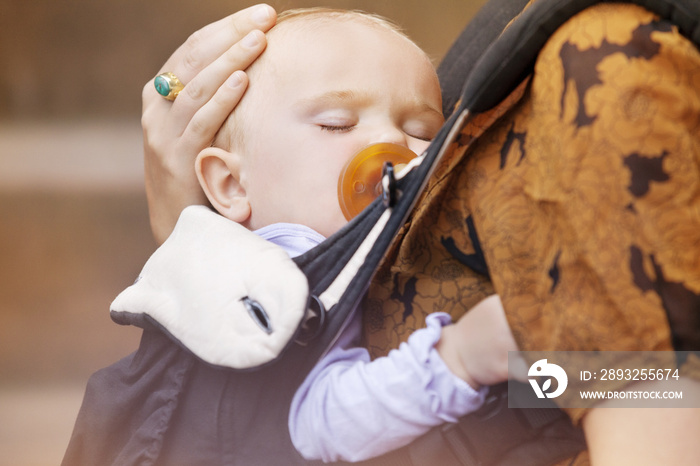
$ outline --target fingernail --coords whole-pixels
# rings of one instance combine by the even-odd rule
[[[252,18],[257,24],[262,25],[267,25],[271,17],[270,7],[266,5],[260,5],[252,14]]]
[[[256,31],[252,31],[246,35],[242,40],[242,43],[245,47],[250,48],[256,47],[259,43],[260,42],[257,34]]]
[[[242,81],[241,74],[243,73],[240,71],[236,71],[230,76],[226,82],[227,86],[230,88],[236,88],[241,85]]]

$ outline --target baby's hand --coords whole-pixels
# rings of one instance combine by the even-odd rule
[[[449,369],[476,389],[484,385],[491,385],[508,380],[508,351],[519,351],[507,322],[500,298],[495,294],[478,303],[453,325],[445,326],[442,330],[442,337],[435,347]]]

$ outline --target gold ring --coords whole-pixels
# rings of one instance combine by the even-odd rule
[[[184,87],[181,81],[171,72],[165,72],[158,75],[154,80],[154,85],[157,92],[167,100],[173,101]]]

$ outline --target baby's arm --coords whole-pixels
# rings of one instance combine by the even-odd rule
[[[476,409],[482,404],[485,390],[477,391],[450,371],[439,355],[436,345],[448,328],[449,340],[440,343],[439,348],[455,359],[451,363],[458,374],[465,366],[485,356],[490,362],[499,359],[507,366],[507,352],[497,358],[492,354],[505,350],[501,340],[512,340],[498,297],[478,304],[468,315],[477,310],[475,318],[463,319],[451,326],[449,316],[439,313],[428,316],[426,328],[415,331],[408,341],[385,357],[371,361],[366,349],[356,347],[361,331],[360,316],[356,316],[348,329],[329,353],[314,369],[297,392],[293,401],[289,421],[290,433],[295,447],[308,459],[357,461],[377,456],[405,445],[426,432],[432,427],[447,422],[454,422],[460,417]],[[507,372],[500,365],[490,374],[485,362],[464,373],[464,378],[478,385],[506,380]],[[477,345],[466,345],[459,340],[472,335],[486,345],[497,345],[493,351],[486,351]],[[469,325],[488,325],[484,332]]]

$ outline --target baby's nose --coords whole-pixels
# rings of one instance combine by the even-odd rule
[[[404,147],[408,147],[408,139],[406,134],[399,128],[392,126],[386,126],[381,128],[374,143],[391,143],[399,145]]]

